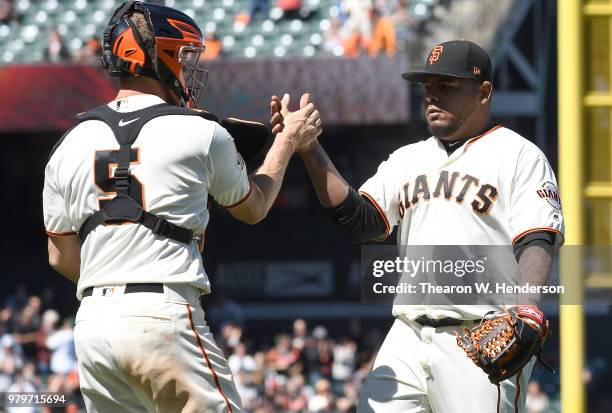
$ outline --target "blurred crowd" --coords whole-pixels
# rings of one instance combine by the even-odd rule
[[[44,409],[44,413],[57,412],[77,412],[84,408],[79,389],[79,380],[77,371],[73,337],[74,320],[70,317],[62,319],[55,309],[52,290],[46,289],[41,296],[28,294],[25,286],[21,285],[17,288],[16,292],[7,298],[0,312],[0,392],[29,392],[44,391],[60,393],[67,396],[66,402],[67,406],[59,409]],[[15,410],[21,412],[37,412],[41,410],[23,407]]]
[[[550,399],[546,393],[541,389],[539,382],[535,381],[531,381],[528,385],[526,397],[526,407],[527,413],[546,413],[550,411]]]
[[[279,333],[275,328],[270,340],[258,334],[257,328],[253,328],[245,335],[240,307],[227,300],[218,308],[211,308],[211,317],[215,320],[213,329],[218,344],[225,352],[246,412],[260,413],[293,412],[351,412],[355,410],[359,388],[373,361],[374,351],[382,339],[382,332],[376,329],[365,331],[357,320],[349,323],[346,333],[339,338],[330,336],[326,327],[319,325],[310,330],[305,320],[299,319],[293,322],[289,332]],[[43,413],[83,411],[84,407],[80,394],[73,335],[74,321],[72,317],[62,318],[54,308],[53,294],[50,289],[39,295],[30,295],[23,284],[5,300],[0,312],[0,392],[55,392],[68,395],[68,407],[44,409]],[[19,412],[37,412],[42,410],[23,408]]]
[[[359,319],[337,324],[330,323],[309,325],[306,320],[298,319],[289,324],[268,322],[258,324],[246,323],[240,305],[228,299],[215,299],[206,308],[215,339],[226,355],[246,412],[251,413],[338,413],[355,412],[359,390],[375,358],[375,353],[384,337],[384,332],[376,326],[365,326]],[[21,408],[14,412],[71,413],[85,410],[80,392],[73,337],[74,320],[71,316],[62,318],[56,310],[53,291],[47,288],[39,295],[28,294],[27,288],[21,284],[16,291],[5,299],[0,311],[0,392],[54,392],[67,395],[67,407],[48,409]],[[550,413],[559,411],[558,376],[543,376],[541,372],[535,371],[527,390],[527,413]],[[598,405],[610,406],[608,396],[593,384],[604,386],[606,382],[593,377],[605,377],[607,369],[604,361],[589,362],[585,382],[601,396]]]
[[[374,57],[382,54],[393,56],[409,40],[411,32],[416,26],[416,22],[411,16],[405,0],[340,0],[333,10],[330,25],[325,35],[324,50],[332,55],[355,58],[365,54]]]
[[[417,23],[411,16],[406,0],[337,0],[330,10],[331,19],[327,27],[323,26],[325,37],[323,45],[324,51],[329,54],[351,58],[355,58],[361,55],[377,56],[382,53],[392,57],[409,40],[412,30],[416,28]],[[300,0],[276,0],[276,7],[282,11],[282,17],[286,19],[308,19],[315,11]],[[250,12],[236,16],[236,20],[247,24],[259,14],[263,16],[268,16],[270,11],[270,0],[251,0]]]
[[[280,333],[274,336],[273,342],[263,346],[246,344],[241,325],[232,322],[224,324],[216,339],[228,357],[228,363],[235,377],[237,388],[246,411],[256,413],[297,412],[355,412],[359,389],[373,362],[373,349],[380,344],[372,342],[372,338],[382,339],[381,335],[364,333],[357,323],[353,324],[352,331],[343,336],[332,338],[328,333],[327,328],[321,325],[315,326],[310,332],[306,320],[298,319],[293,322],[291,333]]]
[[[8,23],[12,21],[15,17],[14,14],[14,10],[12,0],[0,0],[0,23]]]
[[[98,36],[93,36],[86,40],[82,46],[73,53],[71,53],[59,31],[56,28],[49,33],[44,51],[44,61],[50,63],[64,63],[71,62],[89,65],[100,65],[103,50]],[[221,41],[214,32],[206,34],[205,39],[206,51],[201,58],[204,60],[212,60],[218,58],[221,54]]]
[[[336,0],[329,10],[330,18],[322,21],[320,27],[322,39],[321,48],[325,54],[354,58],[364,55],[375,56],[382,55],[393,56],[406,44],[418,23],[411,16],[406,0]],[[299,0],[251,0],[244,9],[234,16],[235,24],[246,26],[258,17],[262,19],[289,20],[293,22],[300,20],[306,21],[314,15],[320,14],[321,10],[312,7],[312,3]],[[52,63],[74,62],[95,65],[99,64],[102,51],[100,40],[97,35],[83,41],[82,46],[76,50],[68,48],[58,29],[54,29],[49,32],[44,50],[44,61]],[[202,58],[206,60],[213,60],[224,56],[223,44],[216,30],[207,27],[205,40],[206,51]],[[0,22],[5,23],[18,18],[14,11],[13,0],[0,0]]]
[[[63,63],[71,61],[89,65],[99,65],[102,54],[102,47],[99,39],[95,36],[88,39],[81,48],[71,55],[60,34],[57,30],[52,30],[49,35],[44,53],[44,60],[51,63]]]

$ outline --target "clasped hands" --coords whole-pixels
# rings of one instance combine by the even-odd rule
[[[320,114],[313,103],[309,101],[310,95],[306,93],[301,96],[299,109],[293,112],[289,110],[290,98],[290,94],[284,94],[282,99],[276,96],[272,96],[270,104],[271,113],[271,117],[270,121],[273,135],[276,135],[276,139],[281,139],[291,144],[295,152],[300,153],[306,151],[316,140],[322,131]]]

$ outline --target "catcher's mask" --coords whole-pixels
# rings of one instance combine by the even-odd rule
[[[205,50],[202,32],[192,18],[177,10],[163,6],[135,1],[127,1],[116,9],[104,32],[103,39],[103,66],[113,76],[124,76],[131,77],[146,76],[160,81],[175,98],[176,102],[183,107],[195,108],[199,99],[205,91],[209,72],[203,68],[200,57]],[[130,18],[136,12],[142,13],[153,39],[154,47],[149,53],[142,35]]]

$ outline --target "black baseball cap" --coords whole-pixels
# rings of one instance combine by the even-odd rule
[[[423,82],[426,75],[439,75],[473,79],[480,82],[491,81],[492,73],[492,67],[491,60],[487,52],[480,46],[472,42],[464,40],[455,40],[442,43],[433,47],[427,58],[424,69],[419,71],[413,71],[402,74],[402,78],[411,82]]]

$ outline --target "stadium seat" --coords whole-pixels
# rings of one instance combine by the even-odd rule
[[[15,5],[15,9],[17,13],[22,15],[26,13],[30,12],[30,10],[31,4],[29,0],[18,0]]]
[[[267,17],[258,12],[249,23],[236,17],[242,15],[248,16],[251,0],[165,0],[165,5],[180,9],[195,19],[205,33],[216,33],[223,43],[223,55],[241,58],[251,58],[263,56],[314,56],[325,53],[322,46],[326,32],[331,25],[330,18],[341,15],[337,0],[303,0],[303,11],[310,16],[304,20],[287,20],[282,10],[274,5],[274,1],[270,0],[270,9]],[[72,52],[92,36],[100,36],[113,10],[119,5],[119,0],[14,0],[15,9],[18,19],[9,25],[0,25],[0,61],[29,62],[40,61],[48,33],[57,28],[62,36],[71,35],[67,45]],[[440,5],[440,0],[410,0],[408,6],[417,20],[430,18],[433,7]],[[17,33],[18,39],[10,39],[9,33]]]

